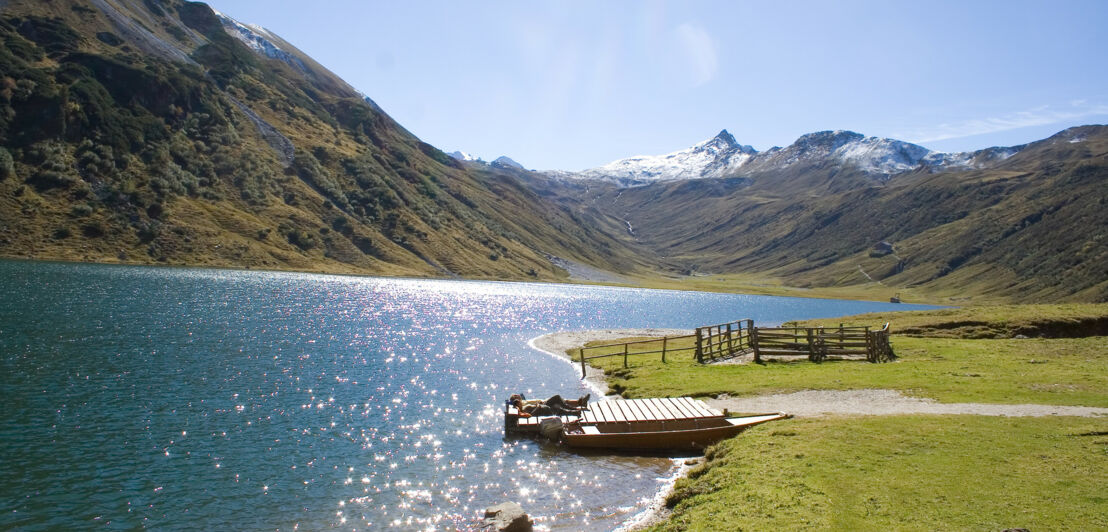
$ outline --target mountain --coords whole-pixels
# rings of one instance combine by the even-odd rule
[[[968,157],[948,158],[843,132],[808,134],[788,148],[768,151],[766,158],[747,164],[747,177],[662,181],[631,188],[608,182],[551,179],[536,190],[554,200],[579,206],[580,216],[611,227],[634,227],[633,240],[680,271],[700,275],[761,275],[798,287],[873,287],[878,291],[924,293],[963,301],[971,297],[988,301],[1108,301],[1108,159],[1108,126],[1085,126],[1066,130],[1046,139],[1016,148],[983,150]],[[867,175],[867,168],[892,168],[894,179],[882,178],[887,170]]]
[[[406,275],[515,279],[565,279],[567,272],[551,260],[580,262],[610,271],[629,272],[648,267],[629,245],[581,223],[568,208],[554,208],[499,167],[466,166],[406,131],[371,100],[273,32],[233,20],[201,3],[176,0],[10,0],[0,3],[0,193],[0,256],[111,262],[180,264]]]
[[[614,182],[626,186],[631,186],[660,181],[668,181],[714,177],[725,177],[733,173],[757,153],[752,147],[739,144],[729,132],[722,130],[717,136],[687,149],[660,156],[640,156],[614,161],[603,166],[574,173],[561,173],[564,177]]]
[[[865,136],[851,131],[824,131],[803,135],[787,148],[775,147],[761,153],[749,146],[739,144],[726,129],[716,136],[690,148],[665,155],[631,157],[579,172],[558,172],[553,175],[564,178],[605,181],[625,186],[637,186],[657,182],[693,179],[738,177],[753,178],[791,172],[833,168],[837,172],[846,171],[855,172],[871,180],[885,180],[895,175],[924,168],[934,171],[975,168],[992,161],[1001,160],[1019,151],[1020,147],[1010,148],[994,148],[971,153],[946,153],[934,152],[918,145],[892,139]]]
[[[219,15],[204,4],[177,0],[0,0],[0,238],[0,256],[102,262],[148,263],[466,278],[565,280],[573,271],[597,280],[634,279],[686,282],[691,275],[763,279],[793,287],[843,288],[846,292],[992,301],[1108,301],[1108,127],[1077,127],[1028,145],[943,155],[912,144],[839,130],[805,135],[788,147],[756,152],[724,131],[704,143],[666,156],[634,158],[577,174],[528,171],[507,157],[488,163],[459,160],[418,139],[363,94],[272,32]]]
[[[491,162],[490,165],[499,167],[504,168],[511,168],[521,170],[526,170],[521,164],[506,156],[501,156]]]

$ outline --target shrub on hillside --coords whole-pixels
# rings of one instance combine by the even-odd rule
[[[2,181],[13,175],[14,175],[14,162],[10,153],[4,148],[0,146],[0,181]]]

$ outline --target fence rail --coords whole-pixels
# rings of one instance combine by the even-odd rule
[[[660,355],[661,361],[665,364],[667,355],[690,352],[694,351],[696,347],[679,347],[684,340],[691,340],[695,335],[682,335],[643,340],[582,347],[578,349],[578,353],[582,372],[582,378],[586,377],[586,361],[590,360],[613,357],[623,357],[623,367],[628,367],[628,360],[629,356],[650,355]],[[586,351],[611,351],[615,347],[614,351],[586,356]]]

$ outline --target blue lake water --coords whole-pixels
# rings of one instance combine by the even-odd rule
[[[556,445],[504,439],[501,405],[509,393],[578,396],[586,391],[571,363],[527,348],[528,339],[553,331],[622,327],[690,328],[748,317],[763,325],[789,320],[925,307],[880,303],[546,284],[368,278],[306,274],[0,261],[0,383],[5,404],[0,411],[0,528],[37,530],[86,528],[241,529],[450,529],[469,526],[486,506],[508,500],[519,500],[540,525],[556,530],[611,530],[638,512],[673,468],[671,459],[575,454]]]

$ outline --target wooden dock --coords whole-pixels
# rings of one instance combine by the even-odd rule
[[[662,398],[596,401],[589,403],[589,409],[584,411],[578,416],[559,416],[563,423],[577,422],[583,425],[622,424],[631,423],[656,423],[661,426],[667,422],[684,422],[699,420],[724,418],[723,413],[709,407],[701,401],[688,397]],[[543,419],[555,416],[539,416],[521,417],[518,411],[512,406],[506,403],[505,412],[505,434],[530,434],[539,432],[539,425]]]

